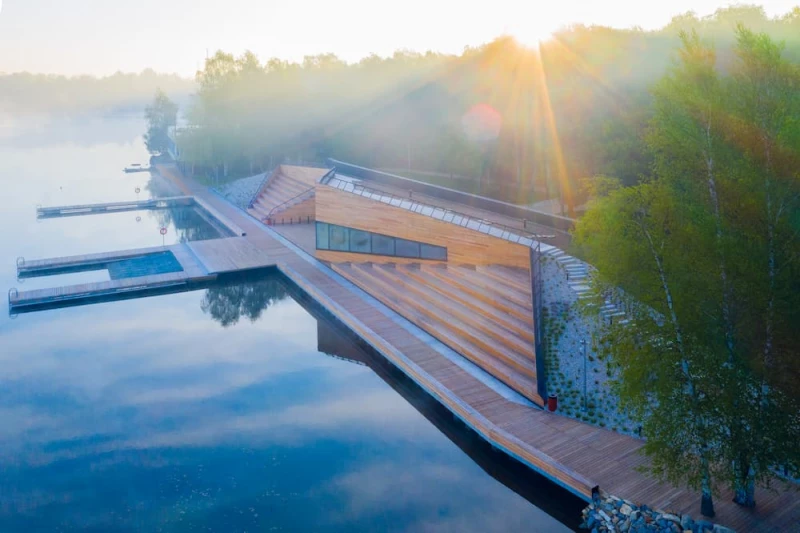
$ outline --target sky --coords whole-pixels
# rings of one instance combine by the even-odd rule
[[[138,72],[146,68],[193,77],[207,55],[219,49],[238,54],[250,49],[264,61],[272,56],[299,62],[306,55],[331,52],[348,61],[356,61],[372,53],[386,57],[398,49],[460,53],[466,45],[481,45],[502,34],[510,34],[529,44],[563,26],[575,23],[654,29],[667,24],[673,16],[692,10],[702,17],[732,3],[724,0],[544,0],[396,0],[391,2],[371,0],[0,0],[0,73],[21,71],[73,75],[83,74],[106,75],[119,71]],[[755,0],[772,16],[786,14],[799,0]]]

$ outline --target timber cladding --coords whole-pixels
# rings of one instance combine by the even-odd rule
[[[316,190],[316,219],[319,221],[434,245],[446,247],[448,262],[453,263],[480,265],[497,264],[530,269],[530,248],[523,245],[513,243],[449,223],[340,190],[324,185],[317,185]],[[368,255],[357,254],[364,260],[368,260]],[[317,251],[318,256],[321,260],[322,251]]]

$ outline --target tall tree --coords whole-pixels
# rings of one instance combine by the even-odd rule
[[[602,341],[603,350],[619,369],[617,388],[623,407],[642,423],[643,435],[647,438],[644,450],[652,459],[652,471],[660,477],[701,489],[701,512],[713,517],[713,488],[720,475],[715,452],[721,440],[718,408],[721,394],[720,355],[708,350],[703,337],[697,335],[700,311],[696,304],[707,292],[702,285],[706,280],[695,273],[714,269],[709,261],[688,262],[684,259],[694,253],[701,253],[708,236],[699,243],[692,228],[693,211],[662,182],[655,182],[616,190],[595,201],[576,227],[575,244],[598,268],[596,310],[612,293],[624,300],[631,322],[610,325]],[[617,292],[621,285],[626,292]]]
[[[145,143],[149,152],[154,155],[159,155],[167,153],[172,142],[169,136],[169,129],[176,126],[178,107],[159,87],[156,92],[152,103],[145,108],[145,117],[147,121],[148,127],[145,137]]]

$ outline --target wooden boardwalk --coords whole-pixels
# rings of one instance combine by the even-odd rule
[[[46,207],[37,207],[37,219],[50,218],[80,216],[95,214],[104,214],[129,211],[151,209],[165,209],[177,207],[195,207],[199,209],[201,215],[211,218],[210,222],[213,226],[215,221],[222,225],[226,230],[237,236],[244,236],[245,232],[238,226],[225,216],[218,212],[201,198],[186,195],[182,196],[167,197],[133,201]]]
[[[208,272],[224,272],[234,267],[253,268],[263,260],[263,266],[276,265],[293,282],[347,327],[357,334],[487,441],[585,499],[589,499],[593,488],[654,507],[700,518],[698,493],[657,481],[637,471],[647,460],[639,453],[642,441],[541,410],[533,406],[509,399],[442,354],[435,346],[436,341],[410,324],[402,327],[392,311],[273,231],[200,185],[178,175],[174,167],[159,167],[161,174],[176,182],[182,190],[199,198],[244,230],[246,237],[226,240],[225,250],[211,245],[214,241],[191,243],[191,251]],[[800,518],[800,498],[797,491],[782,490],[776,493],[758,490],[758,507],[752,511],[732,504],[730,492],[723,492],[716,498],[717,522],[739,531],[796,531]]]

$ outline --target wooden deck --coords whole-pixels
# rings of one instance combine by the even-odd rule
[[[464,293],[450,280],[458,276],[455,272],[469,268],[453,266],[407,265],[360,263],[331,264],[333,269],[376,298],[513,389],[542,407],[545,401],[537,394],[536,365],[533,350],[533,326],[530,305],[530,287],[528,286],[527,321],[507,315],[492,304],[506,301],[509,296],[517,294],[501,289],[492,291],[492,303],[487,304]],[[438,271],[440,278],[425,278],[425,273],[430,270]]]
[[[278,266],[284,274],[325,309],[374,348],[487,441],[587,500],[595,486],[609,493],[657,508],[699,517],[699,493],[657,481],[637,471],[647,460],[637,452],[643,447],[639,440],[544,411],[531,405],[511,400],[442,354],[431,337],[410,324],[403,326],[394,312],[268,228],[202,186],[182,177],[171,167],[159,167],[161,174],[175,181],[184,190],[202,199],[242,228],[248,234],[238,243],[249,251],[241,255],[225,252],[225,260],[193,245],[192,250],[207,267],[222,269],[241,263],[243,268],[252,268],[258,259],[248,250],[258,249],[258,257]],[[800,499],[797,492],[784,490],[774,493],[758,490],[758,507],[754,510],[743,509],[732,503],[731,493],[723,492],[716,497],[717,522],[740,531],[793,531],[800,522]],[[480,301],[479,292],[470,296]]]

